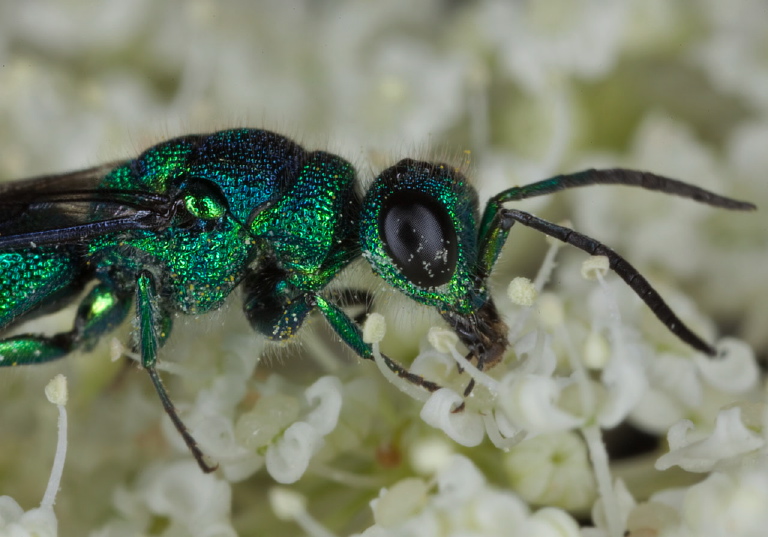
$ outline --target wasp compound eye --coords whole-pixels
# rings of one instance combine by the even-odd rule
[[[458,255],[457,233],[446,209],[433,197],[416,191],[404,190],[392,194],[384,202],[379,220],[379,228],[385,250],[404,277],[419,287],[436,287],[448,283],[455,272]]]

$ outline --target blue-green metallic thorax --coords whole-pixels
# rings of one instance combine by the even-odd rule
[[[287,138],[267,131],[250,129],[234,129],[211,134],[180,137],[152,147],[137,158],[117,168],[105,177],[102,186],[108,188],[141,189],[156,193],[171,193],[182,188],[190,178],[207,180],[217,185],[228,202],[230,212],[233,218],[244,224],[253,211],[286,192],[307,156],[307,152]]]
[[[230,220],[226,220],[213,230],[206,231],[169,228],[163,231],[133,231],[116,242],[109,238],[95,241],[91,248],[91,257],[96,260],[97,272],[120,272],[113,277],[123,280],[132,281],[141,269],[147,269],[157,274],[162,297],[175,310],[190,314],[203,313],[220,307],[231,292],[240,282],[249,259],[253,256],[255,246],[239,225]]]
[[[162,230],[132,231],[95,240],[88,248],[100,271],[113,271],[120,266],[130,279],[142,268],[151,267],[158,275],[162,295],[175,309],[188,313],[199,313],[217,309],[242,279],[249,263],[257,258],[270,257],[290,274],[292,283],[306,289],[321,288],[356,252],[355,248],[330,255],[339,242],[352,243],[355,226],[348,221],[355,214],[354,171],[350,164],[338,157],[322,152],[307,152],[289,139],[267,131],[240,129],[205,135],[178,138],[151,148],[137,158],[118,167],[104,178],[101,188],[138,190],[175,197],[192,185],[207,181],[219,189],[227,205],[226,217],[207,226],[179,224]]]
[[[355,242],[357,214],[359,203],[354,187],[355,175],[354,170],[348,162],[324,152],[314,152],[306,161],[300,173],[278,201],[253,215],[249,224],[249,232],[254,236],[265,240],[283,268],[289,271],[295,284],[306,289],[319,289],[327,283],[326,270],[331,265],[344,264],[358,255],[359,249]]]

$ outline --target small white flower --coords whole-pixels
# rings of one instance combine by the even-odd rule
[[[54,512],[47,508],[35,508],[25,512],[10,496],[0,496],[0,535],[11,537],[56,537],[58,533],[57,529],[58,523]]]
[[[590,304],[593,314],[593,330],[599,330],[604,325],[610,335],[611,347],[611,357],[602,369],[601,380],[605,389],[605,396],[598,411],[598,421],[602,427],[614,427],[626,417],[642,398],[647,389],[648,383],[643,348],[633,341],[621,319],[620,309],[614,287],[605,280],[603,273],[607,268],[607,258],[597,255],[583,264],[583,273],[598,280],[599,286],[590,296]]]
[[[471,460],[461,455],[453,455],[446,465],[438,472],[436,477],[439,495],[436,501],[449,509],[452,504],[469,500],[479,494],[486,485],[486,479]]]
[[[410,463],[416,472],[423,475],[432,474],[436,473],[450,461],[454,453],[452,444],[443,437],[426,437],[428,438],[418,440],[411,446],[410,453]]]
[[[212,474],[204,474],[193,460],[177,461],[161,467],[149,468],[142,476],[136,492],[146,509],[153,514],[168,517],[172,525],[184,528],[193,535],[207,535],[210,528],[219,528],[223,525],[229,528],[228,535],[236,535],[229,524],[229,515],[231,499],[231,489],[229,483]]]
[[[158,464],[148,468],[141,474],[132,488],[119,488],[113,498],[114,507],[122,515],[106,524],[93,534],[104,537],[145,534],[153,520],[159,517],[167,521],[166,535],[186,535],[197,537],[235,537],[236,533],[230,522],[231,489],[229,483],[212,474],[204,474],[193,460],[182,460],[163,465]]]
[[[552,337],[540,330],[535,330],[520,338],[513,346],[515,352],[519,358],[523,360],[522,364],[515,368],[515,372],[521,374],[527,373],[548,376],[552,375],[555,370],[557,363],[557,357],[552,347]],[[542,295],[539,305],[544,310],[547,304],[551,302],[551,295]]]
[[[754,387],[759,382],[759,369],[752,349],[744,342],[731,338],[726,338],[718,344],[719,356],[715,358],[703,356],[699,354],[695,355],[694,359],[699,372],[704,380],[713,387],[726,393],[737,394],[743,393]]]
[[[569,73],[586,78],[594,78],[608,71],[615,60],[623,30],[628,20],[627,6],[623,3],[606,3],[595,0],[582,0],[578,2],[558,2],[548,3],[526,2],[505,2],[497,0],[484,3],[478,11],[478,31],[500,55],[503,68],[515,77],[525,89],[533,93],[542,91],[550,86],[553,78]]]
[[[592,519],[596,528],[601,532],[594,534],[609,537],[616,535],[622,535],[627,525],[627,521],[632,511],[637,505],[634,498],[627,488],[625,483],[620,479],[616,479],[610,488],[608,495],[604,494],[606,491],[600,490],[601,496],[594,504],[591,513]]]
[[[459,394],[448,388],[442,388],[432,393],[422,408],[420,416],[426,423],[444,431],[451,439],[464,446],[468,447],[477,446],[482,440],[484,436],[484,423],[480,415],[465,408],[461,411],[454,412],[463,403],[463,399]]]
[[[512,448],[503,458],[505,471],[516,492],[526,501],[540,505],[551,505],[570,510],[581,510],[590,507],[596,495],[594,478],[584,443],[574,431],[540,435],[529,439]]]
[[[286,484],[295,482],[304,474],[312,457],[317,453],[324,443],[323,438],[336,428],[342,407],[342,384],[337,378],[326,376],[319,379],[304,391],[304,405],[295,397],[278,393],[264,395],[250,412],[243,414],[237,421],[234,434],[237,440],[251,454],[242,458],[246,460],[263,455],[267,470],[276,481]],[[236,462],[243,464],[243,460],[235,458]]]
[[[670,535],[683,535],[693,537],[715,537],[728,536],[751,537],[763,537],[768,526],[768,511],[765,507],[768,503],[768,470],[764,464],[756,467],[746,468],[736,473],[714,473],[702,482],[691,487],[685,494],[682,510],[682,524],[677,532],[670,532]]]
[[[465,385],[468,381],[465,376],[461,376],[458,372],[455,360],[451,357],[445,354],[432,349],[428,349],[420,353],[415,359],[411,366],[410,371],[425,378],[436,382],[443,387],[452,387],[457,391],[462,389],[461,385]]]
[[[499,405],[514,426],[528,431],[538,433],[548,433],[571,429],[579,426],[583,420],[559,408],[557,404],[560,394],[569,381],[538,375],[518,375],[511,373],[501,379],[499,391]]]
[[[664,353],[658,355],[656,359],[652,362],[650,371],[651,381],[655,387],[673,395],[681,403],[689,408],[693,408],[701,405],[704,392],[698,372],[701,367],[696,362],[685,356]]]
[[[765,445],[765,440],[761,437],[748,429],[741,420],[741,408],[733,407],[722,411],[718,414],[714,429],[710,435],[703,437],[701,433],[691,434],[693,423],[687,420],[681,421],[669,430],[668,437],[670,452],[660,457],[656,463],[656,469],[665,470],[672,466],[677,465],[690,472],[704,472],[712,470],[720,462],[752,452],[761,448]]]
[[[326,376],[319,379],[308,388],[305,392],[305,396],[309,405],[317,405],[308,414],[304,420],[315,429],[318,433],[323,436],[328,434],[336,428],[342,405],[342,385],[338,378],[330,376]]]
[[[636,406],[647,390],[647,383],[646,370],[638,356],[639,350],[630,345],[625,345],[621,348],[615,350],[612,357],[603,369],[601,380],[606,389],[607,398],[599,412],[599,423],[604,427],[609,428],[618,425]]]
[[[694,61],[705,70],[713,85],[719,90],[737,94],[744,98],[751,104],[764,110],[768,110],[768,66],[762,53],[765,49],[766,43],[763,20],[765,5],[759,0],[741,0],[730,3],[727,7],[717,2],[704,2],[702,12],[713,29],[696,47]]]
[[[648,362],[648,377],[650,386],[632,412],[632,417],[647,430],[662,433],[682,418],[689,418],[697,424],[713,420],[722,406],[733,401],[733,395],[748,393],[755,388],[759,374],[753,352],[742,342],[732,339],[725,339],[718,345],[722,356],[710,357],[697,354],[685,355],[674,353],[663,353]]]
[[[418,514],[427,505],[429,485],[421,479],[415,478],[405,478],[388,489],[382,489],[378,499],[371,502],[375,523],[383,528],[398,526],[402,521]]]
[[[306,422],[300,421],[294,423],[268,447],[266,454],[266,467],[271,476],[279,483],[288,484],[296,482],[305,472],[311,458],[322,445],[322,438],[319,431]]]
[[[411,537],[451,535],[465,535],[495,537],[502,535],[514,537],[577,537],[579,525],[566,512],[552,508],[543,509],[531,515],[526,505],[514,495],[489,486],[485,478],[470,460],[460,455],[454,455],[436,475],[437,490],[429,495],[429,486],[421,480],[408,478],[381,492],[379,498],[371,502],[377,524],[362,533],[359,537]]]
[[[540,510],[533,514],[526,523],[524,531],[519,532],[523,535],[533,537],[580,537],[581,534],[578,523],[565,511],[552,507],[548,507]]]

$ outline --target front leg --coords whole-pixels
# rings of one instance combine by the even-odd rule
[[[302,294],[294,290],[287,282],[287,273],[278,267],[274,260],[266,260],[256,269],[247,274],[243,283],[244,299],[243,308],[245,316],[255,331],[274,341],[284,341],[293,337],[312,309],[302,298]]]
[[[265,262],[258,270],[247,275],[244,284],[245,299],[244,304],[244,312],[254,330],[273,340],[279,341],[292,338],[314,308],[319,310],[342,341],[360,357],[370,360],[374,359],[372,346],[363,341],[362,332],[359,325],[354,321],[337,305],[314,292],[289,292],[290,286],[286,281],[287,274],[273,263]],[[398,376],[431,392],[440,389],[438,385],[410,372],[401,365],[383,354],[382,356],[387,366]],[[348,297],[353,302],[368,296],[360,291],[349,291],[349,297],[344,291],[336,291],[331,294],[342,302]]]
[[[337,306],[319,295],[307,294],[306,303],[312,307],[318,308],[333,329],[343,342],[349,346],[356,354],[362,358],[370,360],[374,359],[372,346],[364,341],[361,327],[356,323]],[[409,371],[399,363],[382,354],[383,359],[388,368],[400,377],[415,385],[420,386],[431,392],[437,391],[441,386]]]
[[[157,352],[162,340],[167,334],[162,333],[163,328],[169,326],[168,322],[164,320],[168,317],[159,304],[154,279],[150,272],[142,271],[138,276],[136,284],[136,309],[138,325],[138,349],[140,353],[142,365],[149,375],[165,411],[168,415],[201,469],[207,473],[215,471],[218,466],[210,466],[204,460],[204,455],[184,424],[179,417],[173,404],[164,387],[156,368]]]

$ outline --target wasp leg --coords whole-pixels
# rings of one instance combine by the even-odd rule
[[[292,338],[314,308],[306,302],[307,292],[296,289],[286,283],[289,275],[285,270],[279,268],[273,261],[265,260],[257,269],[249,272],[243,284],[244,298],[243,306],[245,315],[254,330],[274,341],[282,341]],[[355,322],[362,324],[370,310],[373,300],[371,294],[365,290],[346,288],[327,292],[330,301],[344,308],[364,307],[363,311],[354,317]]]
[[[262,278],[266,272],[259,272],[256,277],[249,277],[246,281],[244,287],[246,297],[244,303],[244,312],[253,329],[274,341],[287,340],[294,336],[314,307],[309,305],[305,299],[305,294],[301,293],[294,297],[280,294],[277,289],[278,285],[269,285],[270,278]],[[354,317],[355,322],[362,323],[370,312],[372,301],[370,294],[363,290],[349,289],[331,292],[331,301],[340,303],[342,307],[364,306],[363,312]]]
[[[125,319],[131,303],[130,296],[120,292],[109,283],[100,281],[85,297],[79,305],[71,331],[48,336],[37,334],[24,334],[0,340],[0,366],[12,366],[44,363],[58,359],[79,348],[90,350],[101,335],[113,329]]]
[[[372,347],[363,341],[362,332],[359,325],[354,321],[338,306],[315,293],[296,293],[292,296],[287,294],[286,273],[273,264],[265,260],[258,270],[248,274],[243,285],[245,295],[244,312],[254,330],[274,340],[284,340],[292,337],[315,308],[319,309],[339,337],[360,357],[370,360],[374,359]],[[429,391],[436,391],[440,386],[408,371],[401,365],[386,356],[382,355],[387,366],[400,377]],[[355,301],[361,298],[369,302],[367,293],[351,291],[349,295],[331,293],[342,300],[349,298]]]
[[[362,312],[353,316],[353,320],[358,324],[362,325],[369,314],[371,313],[373,304],[373,295],[366,290],[362,289],[344,288],[346,289],[334,290],[326,293],[329,300],[343,308],[358,307],[363,308]]]
[[[304,322],[311,309],[301,297],[301,293],[295,292],[286,282],[288,274],[271,261],[265,260],[258,269],[248,273],[243,283],[244,299],[243,306],[244,314],[254,330],[274,341],[278,341],[290,339]]]
[[[149,271],[143,271],[138,275],[136,289],[136,308],[138,320],[138,349],[140,353],[142,365],[148,373],[165,411],[181,436],[203,472],[210,473],[217,469],[219,465],[211,466],[204,461],[204,455],[180,418],[168,394],[156,369],[157,355],[158,348],[161,344],[162,328],[168,324],[163,321],[164,315],[157,302],[157,294],[154,279]]]
[[[610,269],[615,271],[646,304],[662,323],[681,340],[695,349],[712,356],[716,356],[716,350],[694,333],[681,321],[647,280],[619,254],[596,240],[568,228],[557,225],[520,210],[500,208],[493,219],[485,237],[481,238],[482,250],[482,259],[495,259],[512,225],[517,222],[572,245],[592,255],[608,257]],[[483,269],[490,271],[490,267],[483,265]]]
[[[307,294],[306,303],[312,307],[316,307],[322,314],[339,337],[357,354],[364,359],[373,360],[374,358],[372,347],[364,341],[360,326],[347,316],[339,307],[320,296]],[[410,372],[397,362],[382,354],[385,363],[395,374],[413,384],[422,387],[431,392],[441,389],[439,385]]]

